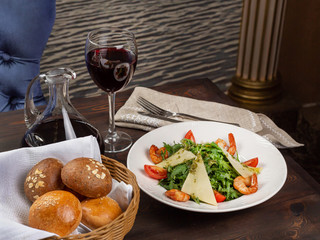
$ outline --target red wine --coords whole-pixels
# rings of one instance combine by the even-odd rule
[[[123,48],[116,48],[107,48],[95,49],[87,53],[86,58],[86,63],[89,73],[91,77],[98,87],[107,92],[115,92],[121,89],[127,85],[130,81],[132,77],[136,67],[137,60],[137,56],[132,52]]]
[[[22,144],[24,146],[40,146],[58,142],[66,140],[63,119],[57,119],[59,120],[54,120],[43,123],[34,127],[27,131],[25,135],[24,140]],[[102,139],[98,130],[86,122],[80,121],[81,120],[70,119],[72,125],[75,133],[77,137],[83,137],[91,135],[97,138],[98,144],[99,144],[101,153],[104,153],[104,143]]]

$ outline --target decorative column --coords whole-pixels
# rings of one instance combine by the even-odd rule
[[[278,60],[281,42],[282,31],[287,0],[243,0],[243,7],[241,27],[239,43],[238,56],[236,70],[236,74],[232,79],[232,84],[228,92],[229,96],[235,100],[243,103],[256,104],[266,104],[274,102],[278,100],[281,94],[280,80],[277,70]]]

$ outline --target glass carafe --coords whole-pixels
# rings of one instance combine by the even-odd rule
[[[24,115],[26,125],[28,129],[24,137],[23,142],[23,146],[39,146],[85,136],[92,135],[97,138],[100,148],[102,154],[104,150],[104,144],[102,139],[98,130],[89,123],[74,107],[71,103],[69,97],[69,81],[75,78],[76,76],[75,72],[67,68],[59,68],[50,71],[45,74],[41,74],[33,79],[30,83],[26,93]],[[34,88],[40,85],[35,82],[42,80],[48,85],[49,97],[48,103],[43,112],[41,112],[34,104],[33,95],[32,93]]]

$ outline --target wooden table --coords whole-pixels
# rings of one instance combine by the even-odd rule
[[[285,184],[281,190],[269,200],[255,207],[235,212],[215,214],[188,212],[165,205],[153,199],[141,191],[141,196],[139,209],[134,226],[124,239],[228,239],[320,239],[320,185],[294,160],[294,156],[289,150],[281,150],[288,167],[288,176]],[[201,79],[177,83],[173,83],[162,86],[155,87],[156,90],[176,95],[186,96],[192,98],[219,102],[234,105],[216,86],[206,79]],[[23,110],[4,113],[0,113],[0,152],[20,147],[20,141],[26,130],[23,119]],[[96,127],[102,132],[106,129],[108,114],[106,95],[87,99],[75,99],[71,101],[79,111]],[[121,107],[133,91],[129,90],[117,94],[117,110]],[[128,151],[116,154],[106,155],[125,164]],[[135,141],[146,132],[133,129],[122,129],[130,134]]]

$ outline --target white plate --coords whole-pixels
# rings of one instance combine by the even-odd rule
[[[190,211],[214,213],[235,211],[251,207],[265,202],[277,193],[285,183],[287,175],[287,169],[285,161],[280,152],[269,142],[260,136],[250,131],[233,125],[210,122],[185,122],[168,125],[154,130],[146,134],[136,141],[129,152],[127,160],[127,166],[136,176],[138,184],[143,191],[150,196],[159,201],[170,206]],[[177,202],[170,199],[165,196],[165,189],[158,185],[158,181],[149,177],[144,170],[144,164],[152,165],[149,155],[149,149],[152,144],[162,148],[164,142],[169,144],[178,143],[191,128],[197,143],[202,143],[215,141],[218,137],[228,141],[228,133],[233,133],[235,138],[238,152],[241,161],[255,157],[259,157],[259,167],[263,168],[261,173],[258,176],[258,183],[259,189],[255,194],[241,196],[237,199],[220,203],[219,202],[217,207],[202,203],[198,204],[192,201],[184,202]]]

